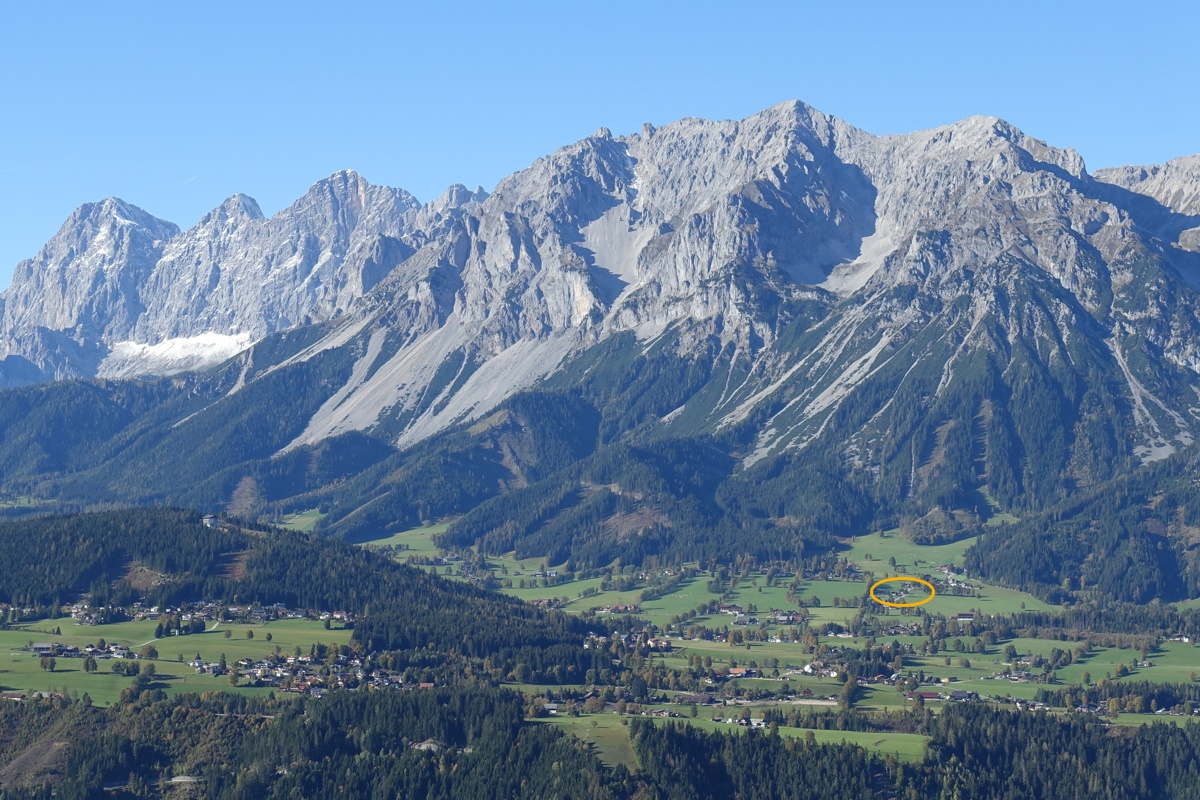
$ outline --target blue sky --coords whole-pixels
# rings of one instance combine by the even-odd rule
[[[1111,3],[824,2],[564,2],[543,3],[9,3],[0,5],[0,285],[7,286],[14,263],[34,254],[78,204],[115,195],[186,228],[235,191],[248,193],[270,214],[287,205],[317,180],[343,167],[356,169],[373,182],[405,187],[424,202],[455,182],[491,188],[500,178],[604,125],[618,135],[683,117],[740,118],[787,99],[799,99],[877,134],[936,127],[979,112],[1003,117],[1036,137],[1079,150],[1090,167],[1152,163],[1200,152],[1200,46],[1200,4],[1179,2]]]

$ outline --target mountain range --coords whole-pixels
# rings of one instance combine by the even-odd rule
[[[321,507],[328,532],[365,538],[426,520],[462,515],[449,539],[599,561],[633,550],[691,557],[739,544],[761,555],[814,552],[842,534],[898,524],[948,538],[1005,513],[1029,519],[1136,474],[1151,462],[1187,464],[1200,422],[1200,157],[1089,173],[1077,152],[1048,146],[995,117],[978,117],[910,135],[876,136],[794,101],[738,121],[683,120],[618,138],[603,129],[502,180],[490,194],[456,185],[431,203],[339,171],[269,219],[248,196],[235,195],[186,231],[117,199],[81,206],[37,256],[18,265],[0,304],[0,384],[8,388],[0,422],[1,489],[60,503],[179,502],[260,514]],[[1126,539],[1166,542],[1180,558],[1163,568],[1188,573],[1191,526],[1182,520]],[[1057,583],[1057,566],[1036,580]]]

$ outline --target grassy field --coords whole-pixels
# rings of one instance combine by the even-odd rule
[[[623,719],[613,712],[572,717],[566,715],[549,718],[542,724],[549,724],[573,735],[586,743],[606,765],[612,766],[623,764],[632,770],[638,767],[630,742],[627,728],[623,723]]]
[[[277,645],[283,654],[291,654],[297,646],[307,654],[314,643],[347,644],[352,631],[341,629],[324,630],[323,623],[309,620],[281,620],[258,626],[222,625],[206,633],[154,639],[155,621],[140,621],[97,626],[79,626],[68,620],[43,621],[20,630],[0,631],[0,685],[6,691],[58,691],[86,693],[98,704],[113,702],[132,679],[111,673],[113,660],[99,660],[99,671],[89,676],[83,671],[83,658],[57,658],[55,672],[42,671],[39,657],[22,649],[31,642],[83,646],[96,643],[102,638],[109,643],[124,645],[136,651],[146,644],[153,644],[159,652],[158,660],[142,662],[154,664],[167,693],[232,689],[228,678],[199,675],[184,663],[200,655],[205,661],[216,662],[223,652],[230,663],[245,657],[258,659],[272,654]],[[242,687],[240,691],[265,694],[270,689],[253,689]],[[56,627],[62,630],[61,636],[51,633]],[[231,631],[230,639],[223,636],[226,629]],[[254,631],[254,639],[246,638],[249,631]],[[273,641],[265,640],[269,632]]]
[[[504,568],[515,586],[501,590],[526,601],[554,597],[568,597],[567,610],[580,612],[594,607],[640,603],[640,615],[659,626],[719,596],[706,591],[707,575],[683,582],[672,592],[652,601],[640,602],[643,586],[624,591],[607,591],[579,597],[586,590],[598,590],[602,579],[596,578],[546,587],[516,585],[523,579],[533,581],[529,573],[547,566],[542,559],[517,560],[511,556],[488,558],[499,575]],[[896,532],[857,537],[845,556],[878,579],[887,575],[924,574],[943,564],[961,564],[963,552],[974,542],[974,538],[942,546],[915,545]],[[940,594],[926,606],[927,610],[950,614],[976,610],[986,613],[1010,613],[1022,610],[1048,610],[1054,607],[1029,594],[971,579],[971,584],[980,588],[980,597]],[[831,580],[803,582],[797,593],[814,622],[845,622],[856,614],[855,601],[866,594],[871,582]],[[794,609],[797,603],[788,599],[791,576],[778,576],[770,586],[762,574],[751,576],[728,595],[728,600],[747,607],[753,603],[761,613],[774,608]],[[428,538],[441,527],[416,529],[372,544],[407,541],[413,554],[437,554]],[[698,617],[692,624],[719,626],[730,623],[727,619]],[[925,596],[919,586],[910,602]],[[888,612],[879,607],[881,613],[900,614],[896,608]],[[835,604],[839,601],[849,601],[839,608]],[[895,558],[895,568],[888,562]],[[814,597],[819,605],[811,604]]]
[[[641,616],[660,626],[720,596],[707,591],[708,575],[701,575],[680,584],[673,592],[652,601],[640,602],[643,586],[621,592],[607,591],[579,597],[586,590],[599,590],[600,577],[552,586],[513,587],[502,591],[525,600],[567,597],[566,610],[580,612],[599,606],[640,603]],[[925,574],[944,564],[961,564],[963,554],[975,539],[937,546],[915,545],[897,532],[859,536],[843,554],[877,579],[886,575]],[[1032,698],[1040,685],[989,679],[990,675],[1003,671],[1003,642],[976,654],[974,638],[963,639],[964,653],[952,651],[908,659],[909,667],[952,682],[942,685],[999,697]],[[664,657],[668,666],[683,668],[689,653],[710,656],[717,667],[754,662],[761,666],[777,662],[781,673],[812,660],[793,642],[752,642],[731,647],[724,641],[676,642],[675,650]],[[866,594],[871,581],[828,580],[803,582],[796,593],[814,624],[848,621],[858,612],[854,602]],[[1052,610],[1056,608],[1028,594],[970,579],[970,584],[979,589],[980,597],[939,594],[923,609],[947,615],[963,612],[1011,613],[1023,610]],[[1188,682],[1193,671],[1200,671],[1200,650],[1188,644],[1168,643],[1150,657],[1154,666],[1133,668],[1131,678],[1163,682]],[[727,595],[727,601],[756,607],[760,615],[773,608],[794,609],[798,605],[787,597],[792,577],[779,575],[770,585],[761,574],[750,576]],[[1128,650],[1098,648],[1077,663],[1058,669],[1058,685],[1081,684],[1085,671],[1092,683],[1115,673],[1119,663],[1127,666],[1138,653]],[[447,525],[416,528],[370,545],[407,544],[410,549],[396,552],[397,558],[438,553],[430,538]],[[533,582],[532,572],[548,566],[542,559],[516,559],[511,555],[488,558],[498,577]],[[865,686],[857,706],[864,708],[890,709],[904,706],[906,700],[891,686]],[[833,679],[785,674],[793,690],[810,689],[817,698],[835,694],[841,686]],[[1054,640],[1013,640],[1021,656],[1048,655],[1054,649],[1071,650],[1076,644]],[[688,624],[734,629],[732,616],[717,614],[693,618]],[[820,637],[825,643],[858,649],[867,644],[863,638]],[[878,614],[904,620],[901,609],[876,608]],[[884,636],[920,647],[923,638]],[[767,679],[763,688],[777,688],[780,682]],[[925,596],[922,588],[910,600]],[[960,659],[968,660],[971,666],[961,666]],[[744,689],[754,682],[740,681]]]
[[[29,496],[10,497],[0,498],[0,510],[23,508],[34,508],[46,504],[47,501],[40,500]]]
[[[849,560],[880,574],[889,567],[889,559],[895,558],[899,572],[916,573],[927,571],[938,566],[950,564],[961,565],[963,553],[976,542],[976,536],[946,545],[917,545],[896,531],[857,536],[848,551],[842,554]]]
[[[450,523],[446,522],[434,525],[415,528],[400,532],[391,536],[364,542],[363,545],[369,547],[381,547],[388,546],[397,548],[396,558],[402,561],[409,556],[433,557],[438,555],[440,550],[432,541],[433,536],[446,530]]]
[[[324,515],[317,509],[311,509],[303,512],[285,515],[280,523],[281,527],[304,532],[311,532],[314,528],[316,524]]]

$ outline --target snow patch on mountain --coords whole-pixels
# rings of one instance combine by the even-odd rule
[[[117,379],[149,374],[166,375],[209,368],[221,363],[250,347],[253,342],[250,332],[228,335],[208,332],[196,336],[172,338],[153,344],[125,341],[116,342],[98,368],[97,375],[102,378]]]

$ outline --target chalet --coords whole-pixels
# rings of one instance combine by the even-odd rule
[[[543,706],[547,713],[553,715],[557,715],[559,711],[560,706],[556,703],[544,703]]]
[[[734,667],[729,670],[729,676],[732,678],[752,678],[757,677],[759,671],[755,668],[745,667]]]
[[[913,692],[909,692],[907,696],[910,699],[915,699],[920,698],[926,701],[940,700],[941,696],[938,692],[924,691],[915,691]]]
[[[19,692],[2,692],[0,695],[0,699],[5,700],[20,702],[26,699],[24,695]]]
[[[743,608],[737,604],[729,604],[727,605],[722,605],[718,608],[721,614],[739,615],[743,613]]]
[[[218,528],[219,526],[218,516],[211,514],[203,516],[201,521],[204,526],[210,528]]]
[[[963,702],[978,699],[977,693],[972,691],[957,690],[953,690],[948,694],[948,699],[953,702]]]
[[[972,612],[963,612],[951,615],[950,619],[953,621],[962,622],[971,622],[975,620],[975,614]]]

